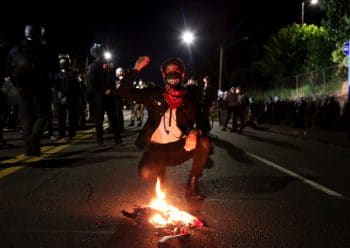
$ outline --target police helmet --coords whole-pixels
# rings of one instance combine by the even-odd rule
[[[93,57],[97,58],[102,57],[104,52],[104,48],[102,44],[98,43],[94,43],[92,47],[90,49],[90,53]]]
[[[43,37],[45,33],[45,28],[41,26],[33,25],[25,25],[24,31],[24,35],[26,39],[39,39],[43,38]]]
[[[71,64],[71,60],[69,54],[64,54],[62,53],[58,55],[58,57],[59,63],[63,63],[66,62],[70,64]]]

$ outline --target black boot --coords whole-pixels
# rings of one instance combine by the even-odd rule
[[[199,177],[189,175],[191,176],[188,179],[186,186],[186,197],[193,198],[201,199],[206,197],[202,195],[201,196],[199,189],[198,181]]]

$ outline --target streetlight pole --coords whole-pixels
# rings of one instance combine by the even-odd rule
[[[228,47],[233,46],[241,42],[248,40],[248,36],[246,36],[244,37],[239,39],[232,42],[227,43],[227,41],[223,41],[220,45],[219,58],[219,82],[218,84],[219,90],[222,90],[223,83],[224,61],[224,51],[225,47]]]
[[[305,3],[306,2],[302,1],[301,16],[301,26],[305,25],[304,24],[304,15]]]
[[[222,90],[222,86],[223,72],[223,63],[224,57],[223,59],[224,55],[224,44],[222,43],[220,47],[219,65],[219,80],[218,84],[219,84],[218,86],[219,90]]]
[[[304,23],[305,5],[305,1],[302,1],[301,8],[301,24],[303,27]],[[312,5],[316,5],[318,4],[318,0],[310,0],[310,4]]]

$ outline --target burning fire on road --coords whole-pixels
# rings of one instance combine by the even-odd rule
[[[165,192],[161,188],[161,183],[158,177],[155,190],[155,197],[151,201],[149,205],[145,206],[139,206],[135,208],[133,212],[128,212],[124,210],[121,212],[125,216],[134,219],[138,225],[151,226],[158,230],[164,237],[158,241],[159,243],[168,241],[166,239],[177,238],[179,239],[184,238],[189,239],[190,235],[187,230],[191,228],[202,227],[204,223],[196,217],[187,212],[181,210],[172,205],[166,200],[166,196]]]

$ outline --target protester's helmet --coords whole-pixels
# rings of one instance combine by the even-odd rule
[[[39,40],[43,38],[45,33],[45,28],[41,26],[33,25],[25,25],[24,32],[24,37],[27,39],[35,39]]]
[[[104,48],[102,44],[98,43],[94,43],[92,47],[90,49],[90,53],[93,57],[97,58],[102,57],[104,52]]]

